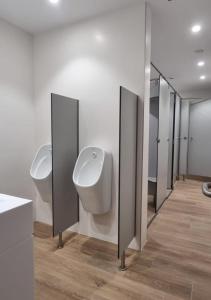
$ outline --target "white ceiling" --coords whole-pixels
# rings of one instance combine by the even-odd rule
[[[156,67],[164,74],[166,78],[173,77],[176,79],[169,81],[183,97],[206,98],[211,98],[211,0],[174,0],[170,1],[166,0],[148,0],[151,4],[152,14],[152,60]],[[196,23],[200,23],[202,26],[202,31],[196,35],[191,34],[191,26]],[[200,60],[205,60],[206,66],[202,68],[197,67],[197,62]],[[204,54],[197,54],[193,51],[198,49],[203,49],[205,50]],[[199,78],[199,77],[204,74],[208,77],[203,83]]]
[[[138,1],[136,0],[60,0],[59,5],[54,5],[50,4],[48,0],[0,0],[0,17],[14,24],[30,33],[36,33],[60,26],[61,26],[67,23],[71,23],[79,21],[83,19],[87,18],[116,9],[120,7]]]
[[[147,0],[150,2],[152,11],[152,61],[167,78],[174,77],[170,82],[183,97],[207,98],[211,97],[211,7],[211,0]],[[77,22],[83,19],[107,12],[138,1],[139,0],[60,0],[60,4],[56,6],[51,5],[48,0],[0,0],[0,17],[12,23],[29,32],[34,34],[69,23]],[[191,34],[190,29],[193,23],[200,23],[202,26],[202,31],[196,35]],[[197,61],[202,59],[206,61],[206,67],[199,69],[197,66]],[[199,76],[203,74],[207,75],[207,79],[203,82],[199,80]],[[205,49],[204,54],[197,54],[193,52],[198,49]]]

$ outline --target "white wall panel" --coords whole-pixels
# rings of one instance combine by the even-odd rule
[[[112,211],[104,216],[93,216],[89,214],[80,206],[80,225],[73,229],[83,234],[117,243],[118,221],[118,186],[119,128],[119,86],[124,86],[131,90],[139,96],[142,102],[144,98],[145,38],[145,4],[141,0],[141,3],[107,14],[56,30],[37,35],[34,39],[34,62],[36,125],[36,147],[49,142],[51,128],[50,123],[50,93],[55,93],[80,100],[80,124],[79,133],[80,139],[79,143],[80,149],[89,145],[101,147],[112,154],[114,163],[113,172]],[[51,223],[51,208],[37,197],[37,220],[44,222]]]
[[[30,176],[30,169],[34,153],[34,118],[33,95],[32,60],[32,37],[28,34],[0,19],[0,121],[0,138],[1,142],[0,159],[0,191],[1,193],[33,199],[35,191]]]

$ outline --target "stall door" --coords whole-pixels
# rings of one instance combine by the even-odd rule
[[[175,184],[177,177],[179,174],[179,156],[180,138],[180,100],[179,96],[176,96],[175,110],[175,119],[174,136],[174,154],[173,171],[173,184]]]
[[[156,211],[160,208],[167,196],[167,188],[168,168],[169,146],[169,123],[170,101],[170,93],[171,91],[167,82],[161,77],[160,81],[160,85],[159,108],[159,123],[158,146],[158,159],[157,188]]]
[[[190,117],[189,140],[188,163],[188,174],[191,175],[211,177],[211,100],[207,100],[202,102],[190,105]]]
[[[168,161],[168,174],[167,183],[167,187],[170,191],[172,188],[173,182],[173,152],[174,148],[173,148],[174,130],[174,119],[175,101],[175,93],[171,93],[170,99],[170,103],[169,122],[169,141],[168,154],[169,152]]]

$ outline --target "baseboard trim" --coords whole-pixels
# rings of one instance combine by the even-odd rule
[[[53,237],[53,226],[48,224],[36,221],[34,223],[34,236],[45,239],[45,238],[49,238]]]
[[[211,177],[203,176],[192,175],[189,175],[185,176],[185,179],[196,180],[196,181],[205,182],[211,182]]]

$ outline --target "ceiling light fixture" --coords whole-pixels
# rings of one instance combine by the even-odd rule
[[[57,5],[58,4],[60,0],[49,0],[50,3],[54,5]]]
[[[102,34],[96,34],[95,37],[98,42],[101,43],[104,41],[104,38]]]
[[[201,77],[200,75],[200,80],[205,80],[206,78],[205,74],[204,76],[203,74]]]
[[[193,53],[200,54],[204,53],[204,49],[198,49],[193,51],[195,52]]]
[[[205,65],[205,62],[204,61],[200,61],[196,64],[200,67],[201,67]]]
[[[201,25],[197,24],[191,27],[193,28],[191,29],[193,33],[197,33],[201,31]]]

